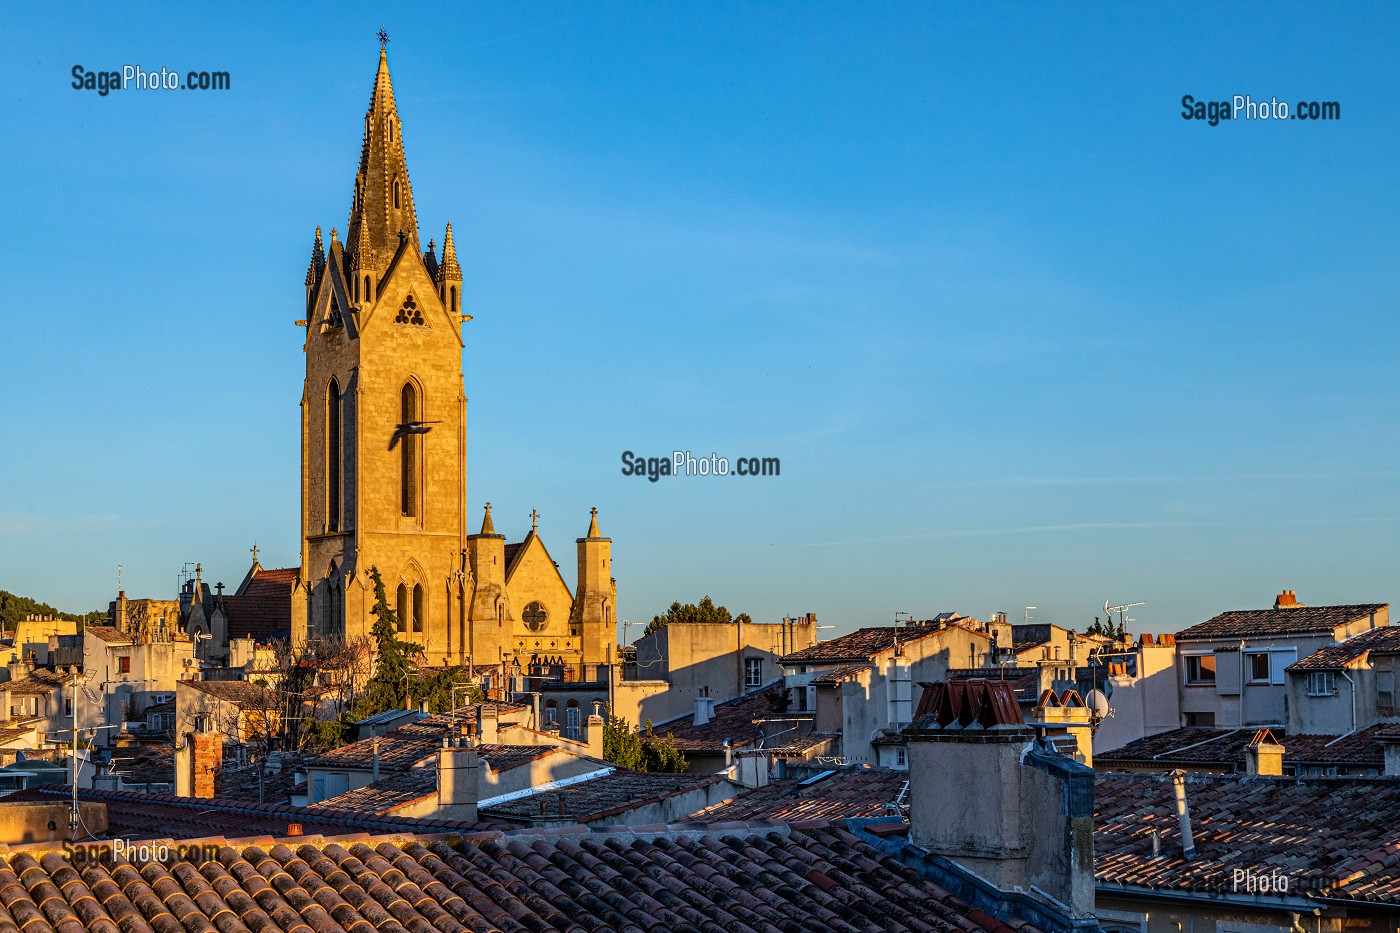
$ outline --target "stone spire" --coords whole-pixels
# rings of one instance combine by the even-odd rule
[[[591,522],[586,537],[589,538],[600,538],[601,536],[597,519],[597,509],[595,507],[591,509]]]
[[[356,269],[385,269],[398,249],[401,234],[412,251],[419,252],[418,231],[401,132],[385,50],[381,47],[378,69],[365,122],[365,131],[346,243],[354,251]]]
[[[462,275],[455,248],[451,222],[446,225],[445,239],[441,264],[438,269],[437,278],[438,285],[444,282],[452,282],[461,283]]]
[[[313,288],[319,281],[325,265],[325,256],[322,238],[322,232],[319,224],[316,228],[312,253],[305,284]]]
[[[496,534],[491,514],[491,505],[488,501],[485,505],[485,514],[480,534],[487,535],[492,535]]]

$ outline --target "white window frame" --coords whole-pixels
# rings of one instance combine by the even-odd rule
[[[1308,671],[1306,686],[1306,695],[1310,697],[1329,697],[1338,695],[1337,678],[1335,672],[1326,670]]]
[[[1208,680],[1202,679],[1193,679],[1191,675],[1191,663],[1194,658],[1199,666],[1202,659],[1210,658],[1214,664],[1216,657],[1214,652],[1199,652],[1183,655],[1184,667],[1183,676],[1185,684],[1192,686],[1214,686],[1217,682],[1217,671],[1213,666],[1210,672],[1212,677]]]
[[[745,658],[745,688],[762,686],[762,658]]]

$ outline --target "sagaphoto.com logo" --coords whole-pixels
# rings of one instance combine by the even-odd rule
[[[1337,101],[1299,100],[1295,102],[1279,100],[1276,96],[1257,100],[1246,94],[1236,94],[1227,99],[1206,100],[1187,93],[1181,99],[1181,116],[1184,120],[1203,122],[1212,127],[1239,120],[1254,121],[1335,121],[1341,119],[1341,104]]]
[[[673,450],[669,456],[642,456],[627,450],[621,453],[621,474],[630,477],[644,477],[651,482],[658,482],[661,478],[674,476],[705,477],[743,476],[748,477],[776,477],[781,475],[780,457],[772,456],[746,456],[726,457],[712,451],[709,455],[695,456],[690,450]]]
[[[72,88],[81,91],[92,91],[103,98],[114,91],[135,90],[172,90],[225,91],[231,89],[231,77],[229,71],[193,70],[184,71],[162,67],[157,70],[147,70],[138,65],[125,65],[113,70],[90,70],[81,64],[74,64],[70,70]]]

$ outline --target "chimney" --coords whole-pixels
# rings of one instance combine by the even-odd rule
[[[1186,772],[1178,769],[1169,773],[1174,787],[1175,805],[1180,827],[1182,843],[1182,855],[1187,860],[1192,860],[1196,856],[1185,786]]]
[[[604,758],[604,742],[605,720],[601,714],[599,705],[595,703],[594,712],[586,719],[586,730],[585,737],[587,742],[589,755],[600,760]]]
[[[380,737],[376,734],[372,739],[372,782],[378,782],[380,778]]]
[[[1376,735],[1376,738],[1382,746],[1384,758],[1383,775],[1388,776],[1395,776],[1400,777],[1400,731],[1393,731],[1382,732]]]
[[[479,755],[475,747],[454,744],[458,739],[445,736],[437,761],[438,808],[434,818],[464,822],[477,822]]]
[[[1282,591],[1276,598],[1273,609],[1299,608],[1303,606],[1297,600],[1295,591],[1291,589],[1287,589]]]
[[[1282,768],[1285,749],[1276,739],[1271,730],[1265,728],[1258,730],[1246,752],[1246,773],[1251,776],[1282,776]]]
[[[1095,890],[1093,856],[1094,770],[1058,752],[1049,742],[1037,738],[1023,719],[1013,686],[1007,681],[974,679],[926,684],[908,735],[910,822],[910,841],[992,883],[1009,911],[1017,899],[1031,896],[1041,908],[1065,919],[1065,924],[1093,916]]]
[[[215,778],[222,765],[223,737],[220,733],[212,731],[202,731],[194,735],[193,750],[193,797],[209,799],[215,797]]]
[[[175,785],[175,795],[181,797],[189,797],[193,796],[192,778],[193,774],[193,736],[189,733],[183,733],[175,744],[174,759]]]
[[[710,720],[709,699],[709,688],[706,686],[700,688],[700,692],[695,699],[695,704],[693,720],[693,725],[697,727],[708,724]]]
[[[493,703],[482,703],[478,708],[479,739],[482,744],[494,745],[499,743],[499,714],[497,706]]]

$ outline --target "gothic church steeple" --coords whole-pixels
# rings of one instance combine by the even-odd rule
[[[401,234],[408,250],[419,254],[418,228],[402,138],[402,128],[395,102],[385,49],[381,47],[378,69],[365,122],[364,138],[345,243],[353,253],[353,269],[381,272],[389,266],[399,249]]]

